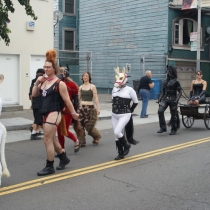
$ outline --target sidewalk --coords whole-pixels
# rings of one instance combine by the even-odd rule
[[[22,140],[30,140],[29,126],[30,128],[33,122],[33,114],[32,110],[24,110],[22,111],[2,112],[2,114],[0,118],[1,123],[5,126],[8,132],[7,135],[7,142],[14,142]],[[110,123],[112,106],[111,99],[111,95],[109,94],[99,94],[99,98],[101,111],[97,125],[98,129],[107,129],[111,128],[111,121]],[[155,122],[158,122],[158,118],[157,113],[158,109],[158,105],[155,100],[151,99],[148,104],[147,113],[150,117],[143,119],[139,117],[142,103],[139,99],[139,103],[135,110],[133,114],[134,118],[134,124],[143,124]],[[168,120],[170,114],[168,108],[165,113],[166,117],[166,120]]]
[[[27,110],[19,111],[6,112],[2,112],[0,119],[2,123],[6,127],[7,131],[10,131],[27,129],[32,126],[33,120],[33,114],[32,110],[28,109]],[[111,95],[109,94],[99,94],[99,98],[101,111],[100,115],[98,117],[99,120],[111,119],[111,109],[112,111]],[[154,101],[152,98],[149,102],[147,112],[148,115],[152,115],[157,114],[158,106],[155,99]],[[141,109],[142,102],[139,99],[139,103],[135,110],[133,114],[135,116],[139,116]],[[166,112],[168,111],[167,109]]]

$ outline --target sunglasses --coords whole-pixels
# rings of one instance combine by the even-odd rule
[[[52,68],[52,66],[43,66],[43,68],[47,68],[48,69]]]
[[[196,74],[199,75],[203,75],[201,74]]]

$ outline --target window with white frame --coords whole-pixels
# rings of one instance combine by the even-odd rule
[[[75,1],[77,0],[63,0],[63,13],[69,15],[73,15],[71,14],[75,15]]]
[[[63,29],[63,49],[65,50],[69,50],[74,51],[75,49],[75,29]]]
[[[176,47],[179,48],[187,49],[188,47],[190,50],[190,33],[193,32],[197,32],[197,21],[194,20],[189,18],[178,18],[173,21],[173,47],[176,48]],[[201,26],[201,34],[200,39],[201,37],[201,41],[200,45],[202,49],[203,47],[203,31]]]

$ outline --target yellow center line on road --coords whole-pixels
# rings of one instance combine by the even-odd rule
[[[99,167],[106,165],[113,164],[111,163],[116,163],[115,159],[114,161],[111,161],[86,167],[79,169],[78,169],[71,171],[60,173],[58,174],[45,177],[33,180],[21,183],[6,187],[0,188],[0,192],[3,191],[13,188],[22,186],[38,182],[42,182],[46,180],[58,177],[75,173],[86,170]],[[150,154],[165,150],[166,150],[178,147],[186,145],[193,143],[199,142],[207,139],[208,140],[210,138],[206,138],[202,139],[196,140],[193,141],[180,144],[164,148],[156,150],[155,150],[141,154],[135,155],[122,160],[120,161],[126,161],[134,158],[139,157]]]
[[[83,168],[54,175],[30,181],[17,184],[6,187],[0,188],[0,196],[29,189],[51,183],[74,177],[79,176],[97,171],[98,171],[125,164],[136,161],[151,157],[170,152],[178,150],[196,145],[208,142],[210,142],[210,138],[205,138],[197,140],[196,140],[164,148],[144,153],[133,156],[123,159],[119,161],[111,161],[104,163],[91,166]]]

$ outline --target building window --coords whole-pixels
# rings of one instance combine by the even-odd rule
[[[75,30],[69,29],[64,29],[63,32],[63,49],[66,50],[74,51],[75,49]]]
[[[63,0],[63,5],[64,9],[63,7],[64,14],[66,14],[69,15],[67,14],[73,15],[71,14],[75,15],[75,0]]]
[[[194,19],[184,18],[178,18],[180,19],[175,19],[173,22],[173,47],[176,48],[190,49],[190,33],[192,32],[196,32],[197,30],[197,21],[193,20]],[[201,26],[201,37],[200,35],[201,40],[201,44],[200,45],[202,49],[203,47],[203,30]]]

